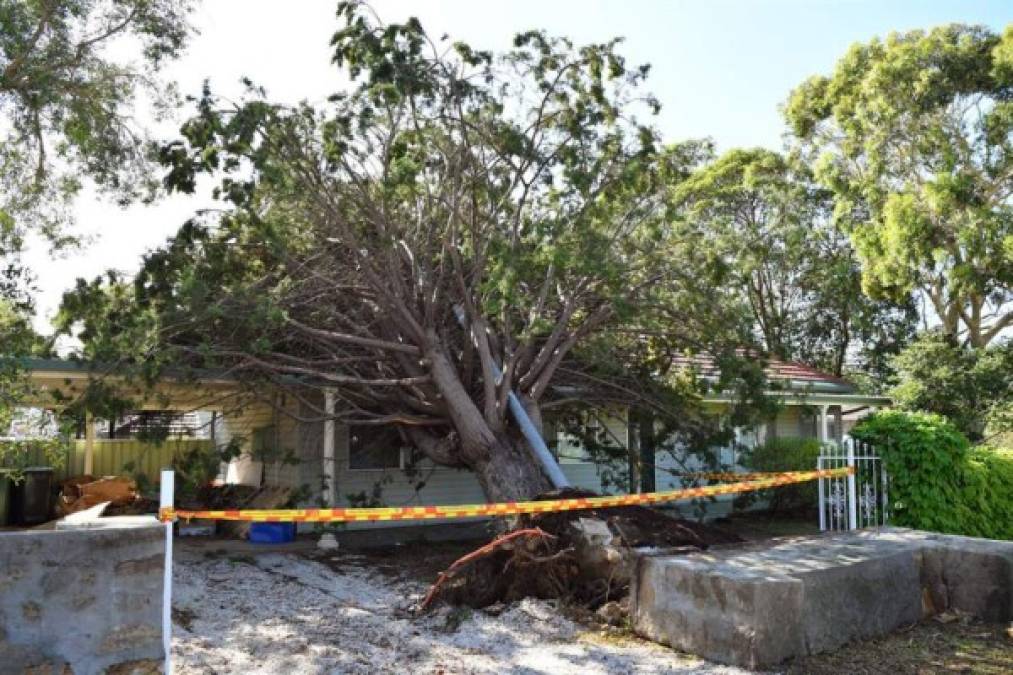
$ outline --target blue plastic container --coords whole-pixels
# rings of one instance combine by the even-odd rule
[[[250,542],[278,544],[291,542],[294,540],[296,532],[296,523],[286,522],[288,523],[252,523],[249,530],[248,538]]]

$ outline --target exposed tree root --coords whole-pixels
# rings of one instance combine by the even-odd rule
[[[420,612],[425,611],[431,604],[446,581],[453,577],[456,572],[466,565],[481,557],[489,555],[498,550],[505,549],[518,540],[527,537],[536,537],[546,539],[556,539],[537,527],[511,531],[498,537],[491,542],[463,556],[457,560],[446,570],[441,572],[437,580],[432,586],[418,608]],[[540,560],[532,556],[528,556],[529,560]],[[546,561],[554,556],[540,559]]]
[[[619,600],[626,596],[638,553],[637,548],[646,547],[680,553],[703,550],[712,545],[741,542],[741,538],[713,526],[674,518],[645,506],[622,507],[536,514],[521,516],[511,531],[461,558],[441,574],[421,604],[420,610],[426,610],[436,601],[479,608],[499,602],[510,602],[526,597],[565,599],[593,609],[611,600]],[[543,495],[540,500],[594,495],[585,491],[568,489]]]

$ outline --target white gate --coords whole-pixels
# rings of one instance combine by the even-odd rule
[[[888,492],[889,480],[882,461],[871,444],[848,438],[842,443],[827,443],[822,446],[816,469],[825,470],[854,466],[855,472],[845,477],[823,478],[818,480],[819,512],[820,531],[839,531],[884,525],[888,522],[889,510]]]

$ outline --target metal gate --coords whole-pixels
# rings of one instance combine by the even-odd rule
[[[848,438],[842,443],[827,443],[823,445],[817,463],[818,470],[854,467],[854,473],[844,477],[818,479],[819,523],[820,531],[839,531],[882,526],[888,522],[889,514],[888,488],[889,480],[882,461],[871,444]]]

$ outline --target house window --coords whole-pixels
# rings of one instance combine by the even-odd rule
[[[349,470],[360,470],[397,469],[403,467],[402,457],[410,457],[411,449],[406,447],[396,427],[390,426],[351,426],[349,430]]]
[[[545,436],[552,446],[559,464],[576,464],[592,462],[592,458],[585,445],[585,439],[592,439],[601,443],[608,442],[603,439],[603,427],[597,419],[592,418],[583,420],[578,428],[564,426],[561,422],[547,423],[545,427]]]
[[[209,428],[210,419],[207,413],[193,412],[180,412],[169,410],[146,410],[127,413],[114,419],[95,419],[96,437],[100,439],[137,439],[190,438],[209,438]],[[83,421],[77,434],[78,438],[84,438],[84,427]]]

